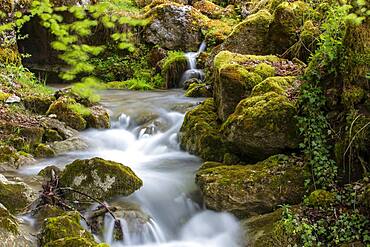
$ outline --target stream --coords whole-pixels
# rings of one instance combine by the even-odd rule
[[[113,241],[113,220],[106,216],[104,232],[104,237],[98,241],[109,243],[112,247],[125,246],[157,246],[180,247],[235,247],[240,246],[240,231],[238,222],[231,214],[209,211],[203,207],[198,190],[194,182],[195,172],[199,167],[201,163],[200,159],[180,149],[177,135],[183,121],[185,110],[203,100],[198,98],[186,98],[182,90],[156,91],[145,92],[108,90],[100,93],[102,97],[101,104],[110,111],[112,124],[111,129],[101,130],[91,129],[81,133],[82,138],[86,141],[89,146],[87,150],[71,152],[51,159],[46,159],[31,167],[22,168],[20,172],[24,175],[35,175],[42,169],[51,164],[62,167],[76,159],[82,159],[98,157],[119,162],[130,167],[143,181],[143,187],[130,196],[116,198],[108,203],[125,207],[134,205],[141,214],[147,215],[147,221],[143,223],[135,215],[128,220],[126,216],[121,221],[124,232],[124,241]]]

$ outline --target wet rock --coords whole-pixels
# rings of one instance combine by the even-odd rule
[[[49,166],[48,166],[41,170],[38,174],[38,176],[39,176],[49,179],[51,178],[53,173],[55,174],[53,175],[59,176],[61,173],[62,172],[61,169],[53,165]]]
[[[189,79],[184,82],[183,83],[183,89],[187,90],[191,84],[200,84],[203,82],[197,78],[192,78],[190,79]]]
[[[179,134],[181,148],[182,148],[193,154],[199,155],[202,159],[210,161],[222,161],[224,155],[227,151],[226,145],[223,142],[222,137],[219,131],[220,125],[219,124],[213,99],[206,99],[204,102],[192,110],[186,113],[184,121]]]
[[[78,135],[78,131],[75,130],[68,126],[64,123],[56,119],[48,117],[40,118],[40,122],[42,126],[46,129],[44,136],[44,137],[47,141],[60,141],[59,135],[62,139],[67,139]],[[57,131],[57,133],[54,132]]]
[[[48,145],[44,144],[39,144],[36,148],[34,152],[35,157],[39,158],[43,158],[52,157],[56,155],[55,151]]]
[[[17,169],[22,166],[30,165],[36,162],[32,155],[22,152],[17,152],[17,150],[11,146],[4,145],[0,145],[0,165],[3,169],[8,167]]]
[[[199,83],[194,83],[192,84],[191,84],[185,94],[185,96],[190,97],[212,97],[213,94],[212,93],[211,86],[204,84],[206,83],[197,84]]]
[[[182,52],[169,52],[167,57],[163,60],[162,70],[162,74],[165,79],[166,83],[166,87],[167,89],[172,88],[178,88],[183,74],[187,69],[188,67],[188,62],[186,57],[184,53]]]
[[[97,245],[94,241],[93,235],[83,228],[80,224],[81,217],[78,212],[70,212],[61,216],[53,217],[46,219],[43,224],[41,232],[39,238],[40,246],[47,246],[51,247],[62,246],[82,246],[75,243],[84,243],[83,246],[95,246]]]
[[[54,143],[49,143],[48,146],[54,151],[55,155],[61,154],[72,151],[80,150],[84,150],[88,148],[88,146],[80,137],[76,136],[77,137],[72,137],[63,141],[53,142]]]
[[[36,195],[32,189],[26,184],[22,182],[18,182],[10,181],[1,174],[0,175],[0,203],[10,210],[11,213],[17,213],[21,212],[35,200]]]
[[[304,164],[299,158],[282,155],[276,155],[254,165],[238,165],[228,166],[222,165],[201,167],[196,176],[196,182],[200,187],[206,206],[211,209],[219,211],[227,211],[239,217],[246,217],[273,211],[280,205],[299,203],[305,192],[304,185]]]
[[[34,246],[34,244],[31,240],[30,236],[29,236],[25,233],[19,229],[19,223],[15,217],[9,212],[5,206],[0,203],[0,236],[1,246],[9,247],[12,246],[16,246],[29,247]]]
[[[167,3],[155,7],[150,11],[149,16],[152,20],[146,28],[145,31],[145,40],[149,43],[160,46],[160,47],[172,50],[180,50],[187,51],[191,50],[196,51],[202,41],[201,38],[201,33],[199,21],[199,17],[200,13],[196,12],[193,7],[172,3]]]
[[[46,129],[44,134],[43,139],[44,140],[47,142],[63,141],[64,140],[62,136],[61,136],[57,130],[51,129]]]
[[[91,111],[91,114],[86,117],[86,119],[88,127],[99,129],[105,129],[110,127],[110,118],[108,113],[106,109],[101,106],[93,106],[88,109]]]
[[[244,99],[239,103],[234,113],[230,115],[222,127],[222,133],[226,140],[231,146],[232,150],[242,156],[247,160],[255,161],[262,160],[272,155],[280,153],[290,149],[296,149],[300,141],[298,134],[295,116],[297,110],[294,102],[289,101],[288,97],[279,95],[274,92],[270,92],[263,95],[251,97]]]
[[[273,16],[266,10],[262,10],[254,14],[250,15],[242,22],[238,24],[230,35],[225,41],[222,45],[222,50],[226,50],[237,53],[246,54],[269,54],[268,45],[269,45],[268,38],[268,34],[270,26],[273,20]]]
[[[130,168],[119,163],[98,158],[94,158],[89,160],[77,160],[66,166],[61,175],[60,182],[63,186],[70,187],[100,200],[105,200],[119,195],[124,196],[128,196],[137,190],[142,186],[142,182],[140,178],[138,178]],[[72,198],[77,200],[82,199],[86,200],[88,198],[76,193],[69,193]]]

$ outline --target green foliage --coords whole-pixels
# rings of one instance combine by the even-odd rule
[[[76,83],[72,86],[71,91],[76,94],[80,96],[81,98],[86,99],[90,102],[95,103],[100,101],[100,96],[95,93],[96,88],[97,89],[103,89],[104,87],[97,78],[89,77],[88,78],[84,78],[81,83]]]
[[[74,112],[84,117],[86,117],[90,115],[91,115],[91,110],[88,108],[78,103],[76,103],[68,105],[68,108],[72,110]]]
[[[319,47],[315,53],[311,58],[308,69],[303,78],[304,82],[301,88],[301,93],[299,99],[299,104],[301,107],[301,111],[298,117],[299,130],[304,139],[300,146],[304,152],[311,168],[312,174],[311,178],[307,179],[306,184],[325,189],[333,185],[337,175],[337,167],[334,160],[331,157],[330,152],[331,148],[327,141],[330,132],[324,110],[326,99],[322,90],[329,78],[335,78],[338,73],[340,55],[343,49],[342,41],[345,34],[345,25],[350,7],[346,5],[344,6],[335,6],[328,11],[328,16],[325,23],[322,24],[323,32],[320,36]]]
[[[170,69],[170,66],[178,61],[181,61],[186,60],[184,52],[178,51],[169,51],[167,55],[167,57],[164,62],[162,68],[163,71],[168,71],[166,70]]]

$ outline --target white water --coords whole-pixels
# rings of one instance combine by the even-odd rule
[[[200,54],[201,53],[205,51],[206,47],[206,43],[204,41],[200,46],[198,51],[196,52],[187,52],[185,55],[187,59],[188,63],[188,70],[186,70],[182,76],[181,81],[181,83],[185,82],[187,80],[194,78],[201,80],[204,80],[204,74],[203,70],[199,69],[197,69],[197,64],[196,60]]]
[[[198,192],[194,180],[194,174],[201,162],[198,158],[180,150],[177,139],[177,135],[185,115],[171,110],[176,105],[184,105],[197,103],[197,99],[184,98],[182,91],[153,92],[144,93],[140,92],[108,91],[103,93],[103,104],[112,111],[113,121],[112,128],[107,130],[91,130],[84,132],[83,136],[89,144],[89,150],[71,153],[50,160],[46,160],[35,166],[23,169],[22,172],[26,174],[34,174],[47,165],[54,164],[62,167],[77,158],[84,158],[99,157],[120,162],[131,167],[144,183],[142,188],[129,197],[120,197],[111,202],[121,206],[130,203],[139,205],[141,211],[150,216],[148,221],[143,223],[139,217],[121,217],[121,223],[124,234],[124,240],[118,242],[113,240],[113,220],[108,214],[105,219],[105,234],[100,240],[109,244],[113,247],[129,246],[189,247],[239,247],[240,233],[239,224],[233,216],[225,213],[218,213],[203,209],[201,205],[195,199]],[[133,113],[140,111],[150,112],[159,116],[149,126],[153,131],[143,131],[143,127],[134,125]],[[165,123],[165,130],[160,131],[154,123],[158,119]]]

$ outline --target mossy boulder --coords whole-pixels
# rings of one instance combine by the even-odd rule
[[[306,205],[317,208],[321,207],[322,208],[328,207],[334,204],[336,199],[336,195],[335,193],[320,189],[313,191],[304,201]]]
[[[295,1],[293,2],[284,2],[277,6],[274,12],[274,17],[271,23],[268,35],[271,46],[271,52],[282,54],[295,43],[298,41],[297,35],[297,31],[300,29],[304,22],[305,16],[307,14],[312,10],[308,4],[302,1]]]
[[[269,92],[274,92],[280,95],[284,95],[285,94],[287,89],[291,87],[293,83],[296,79],[296,77],[292,76],[289,76],[285,77],[270,77],[258,84],[252,89],[251,96],[255,96],[262,95]]]
[[[34,191],[26,184],[22,182],[18,182],[10,181],[2,175],[0,173],[0,203],[4,205],[12,213],[17,213],[21,212],[28,206],[36,199],[36,195]]]
[[[36,148],[34,152],[35,157],[38,158],[43,158],[52,157],[56,155],[55,151],[49,146],[45,144],[39,144]]]
[[[209,86],[204,83],[191,83],[185,94],[185,96],[190,97],[212,97],[212,92]]]
[[[200,23],[200,17],[202,14],[189,5],[185,6],[180,4],[172,3],[165,3],[152,8],[147,15],[151,21],[146,27],[144,33],[144,39],[149,43],[160,46],[160,47],[172,50],[180,50],[187,51],[191,50],[195,51],[202,42]]]
[[[44,134],[43,139],[46,142],[52,142],[59,141],[63,141],[64,139],[57,130],[53,129],[46,129]]]
[[[49,166],[48,166],[42,169],[37,175],[43,177],[47,179],[50,179],[52,176],[52,174],[59,176],[61,173],[62,172],[61,169],[53,165]]]
[[[244,54],[269,54],[268,45],[269,45],[268,40],[269,27],[273,20],[273,16],[266,10],[262,10],[254,14],[250,15],[243,21],[237,25],[222,45],[222,50],[227,50],[233,52]]]
[[[224,11],[224,8],[223,8],[212,2],[207,0],[199,0],[201,1],[196,1],[193,5],[194,8],[198,10],[203,14],[211,18],[220,18]]]
[[[254,86],[261,82],[267,76],[273,76],[275,68],[267,64],[261,65],[263,61],[268,61],[271,63],[280,61],[282,60],[275,56],[265,56],[243,55],[226,51],[222,51],[214,58],[214,97],[217,109],[218,115],[221,120],[225,121],[229,115],[233,113],[238,103],[243,99],[249,96]]]
[[[262,160],[272,155],[297,148],[300,141],[298,134],[295,117],[297,112],[295,103],[290,101],[286,96],[281,96],[274,92],[270,92],[263,95],[251,97],[244,99],[238,104],[235,111],[222,126],[222,132],[225,139],[230,145],[234,153],[238,153],[247,160]]]
[[[204,102],[192,110],[187,112],[179,134],[181,147],[191,153],[200,156],[202,159],[210,161],[222,161],[224,155],[227,151],[227,147],[223,142],[222,137],[219,131],[220,126],[217,115],[213,99],[210,98],[205,100]]]
[[[99,245],[94,241],[90,239],[79,237],[66,237],[48,243],[42,246],[47,247],[82,247],[80,246],[87,247],[106,247],[109,245],[103,244]]]
[[[89,109],[91,112],[92,113],[86,116],[88,117],[85,118],[87,122],[87,126],[92,128],[101,129],[105,129],[110,127],[110,118],[108,113],[106,109],[101,106],[96,105],[89,108]]]
[[[88,194],[88,195],[100,200],[106,200],[115,196],[128,196],[140,188],[143,184],[141,179],[137,177],[133,171],[128,167],[116,162],[106,160],[99,158],[94,158],[87,160],[76,160],[72,163],[66,166],[60,177],[60,181],[61,185],[74,188],[78,191]],[[89,199],[77,193],[69,193],[72,198],[77,200],[82,199]]]
[[[87,127],[87,123],[85,119],[84,120],[84,116],[89,116],[91,112],[80,110],[81,109],[86,109],[72,98],[60,97],[58,100],[54,101],[52,105],[50,107],[47,112],[47,115],[51,114],[55,114],[60,121],[64,122],[69,126],[77,130],[82,130],[86,128]]]
[[[54,243],[57,241],[62,239],[67,240],[64,238],[79,238],[87,241],[88,242],[95,242],[92,234],[83,228],[80,224],[80,220],[81,220],[79,212],[70,212],[61,216],[53,217],[46,219],[43,224],[41,232],[39,236],[39,240],[40,246],[47,246],[51,247],[62,246],[66,246],[68,245],[64,245],[60,242]],[[74,243],[72,241],[70,244]],[[70,246],[74,245],[69,245]]]
[[[280,205],[287,204],[294,204],[300,202],[305,192],[304,183],[304,175],[305,168],[304,164],[300,158],[283,155],[276,155],[254,165],[244,165],[220,166],[201,168],[196,175],[196,182],[199,186],[203,195],[204,201],[207,207],[213,210],[220,211],[226,211],[232,213],[238,217],[247,217],[259,214],[271,212]]]
[[[175,88],[179,87],[180,81],[183,74],[187,69],[188,65],[188,62],[186,57],[184,53],[183,52],[179,52],[173,51],[174,52],[169,52],[166,58],[162,60],[162,74],[165,79],[167,89],[171,88]]]

